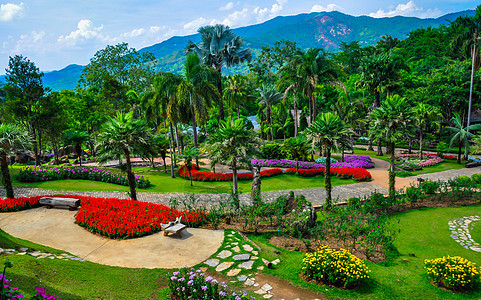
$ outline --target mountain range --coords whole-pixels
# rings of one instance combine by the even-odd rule
[[[335,11],[331,12],[308,13],[290,16],[280,16],[259,24],[232,29],[236,34],[244,38],[245,46],[251,48],[256,55],[263,46],[269,46],[280,40],[289,40],[296,43],[301,49],[321,47],[333,52],[337,50],[341,42],[349,42],[358,40],[365,46],[374,44],[384,35],[389,35],[401,39],[406,38],[409,32],[419,28],[436,27],[440,25],[447,25],[459,16],[466,15],[470,16],[474,15],[475,10],[468,10],[449,14],[436,18],[423,19],[414,17],[405,17],[399,16],[388,18],[374,18],[367,16],[353,16]],[[199,34],[184,36],[175,36],[162,42],[139,50],[141,52],[149,51],[156,56],[155,70],[179,73],[182,69],[183,59],[183,51],[189,40],[197,42],[201,39]],[[72,64],[58,71],[45,72],[44,85],[49,87],[53,90],[74,89],[84,66]],[[248,69],[244,65],[226,70],[226,74],[234,72],[244,72]],[[0,76],[0,82],[5,81],[5,76]]]

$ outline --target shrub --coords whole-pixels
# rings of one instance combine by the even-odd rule
[[[270,144],[266,144],[260,147],[260,156],[265,159],[281,159],[283,156],[282,152],[281,145],[276,143],[272,143]]]
[[[352,197],[347,200],[347,204],[350,206],[357,206],[359,204],[360,200],[360,199],[356,197]]]
[[[320,157],[316,159],[315,162],[319,164],[324,164],[326,163],[326,159],[328,158],[325,157]],[[330,159],[331,163],[335,163],[339,161],[331,157]]]
[[[396,176],[403,177],[413,176],[411,175],[413,174],[409,171],[401,170],[399,170],[395,172],[396,174]]]
[[[439,187],[439,183],[437,182],[431,181],[429,180],[422,183],[421,186],[422,191],[426,194],[433,194],[437,191]]]
[[[428,275],[434,282],[440,286],[453,290],[470,291],[478,287],[480,280],[480,274],[476,267],[476,264],[458,256],[452,257],[448,256],[446,257],[438,258],[430,260],[426,259],[425,262],[425,268],[427,271]]]
[[[304,256],[302,269],[305,275],[310,279],[343,287],[348,288],[354,287],[359,284],[364,280],[368,279],[370,271],[365,265],[363,261],[344,249],[336,250],[332,249],[327,246],[321,246],[315,253],[308,253]]]
[[[461,186],[465,186],[471,183],[471,178],[467,176],[460,176],[456,178],[456,180]]]
[[[438,156],[443,157],[444,153],[448,151],[449,149],[449,145],[445,142],[439,142],[436,148],[436,150],[438,154]]]
[[[407,201],[411,203],[411,205],[414,205],[417,201],[421,199],[422,195],[422,190],[417,187],[413,186],[409,187],[408,187],[405,192],[406,198]]]
[[[471,180],[477,184],[481,184],[481,174],[474,174],[471,176]]]
[[[219,283],[218,281],[210,276],[205,277],[201,270],[183,268],[170,274],[169,275],[169,288],[173,296],[177,296],[174,299],[184,300],[189,299],[205,299],[222,300],[226,299],[233,300],[242,300],[251,299],[246,292],[237,293],[228,291],[227,286],[224,282]]]

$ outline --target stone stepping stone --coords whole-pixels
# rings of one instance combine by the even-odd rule
[[[232,254],[232,252],[227,250],[224,250],[222,251],[216,256],[222,259],[224,259],[231,256]]]
[[[21,252],[17,253],[17,255],[24,255],[27,253],[25,252]]]
[[[39,252],[32,252],[34,253],[30,253],[28,254],[34,257],[36,257],[42,254]]]
[[[238,255],[234,255],[232,258],[237,261],[242,260],[248,260],[250,259],[250,255],[248,254],[236,254]]]
[[[264,270],[264,266],[260,266],[256,269],[259,270]]]
[[[259,258],[256,256],[252,256],[251,258],[252,260],[256,260]]]
[[[23,248],[19,248],[19,251],[24,252],[28,251],[29,248],[21,247]]]
[[[249,245],[245,245],[247,244],[241,246],[243,247],[245,251],[249,251],[249,252],[253,251],[253,248]]]
[[[216,269],[217,272],[221,272],[231,267],[234,263],[235,262],[223,262],[219,264]]]
[[[230,270],[227,274],[227,276],[232,277],[238,275],[240,273],[241,269],[234,269]]]
[[[272,262],[273,265],[278,265],[276,264],[280,263],[280,259],[277,259],[273,261]]]
[[[239,251],[240,253],[240,249],[239,246],[236,246],[232,248],[233,251],[238,253]]]
[[[241,282],[243,282],[247,280],[248,279],[246,275],[241,275],[236,278]]]
[[[212,267],[216,267],[219,264],[220,260],[218,259],[208,259],[208,260],[204,262],[206,264]]]
[[[269,299],[273,297],[273,295],[271,294],[266,294],[262,296],[264,297],[262,298]]]
[[[247,286],[253,286],[255,283],[255,278],[248,278],[245,282],[244,284]]]
[[[79,257],[74,257],[70,259],[73,260],[78,261],[82,261],[84,260]]]
[[[254,263],[254,261],[250,260],[251,261],[247,261],[242,263],[238,265],[239,268],[250,269],[251,269]]]
[[[253,251],[251,252],[255,255],[258,255],[259,252],[257,251]]]
[[[272,290],[272,286],[271,286],[267,283],[265,284],[260,288],[266,292],[270,292],[268,291]]]

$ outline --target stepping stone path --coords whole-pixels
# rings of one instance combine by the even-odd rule
[[[58,254],[54,254],[50,253],[31,250],[28,248],[22,247],[17,250],[15,249],[6,249],[0,248],[0,254],[22,255],[28,255],[33,257],[37,259],[42,259],[46,258],[53,259],[66,260],[85,261],[85,260],[79,257],[74,256],[67,253]]]
[[[467,249],[469,249],[477,252],[481,252],[481,245],[477,242],[473,240],[469,231],[469,225],[473,222],[481,221],[481,217],[476,215],[474,216],[467,216],[460,218],[454,219],[449,222],[449,228],[451,232],[451,237],[462,246]]]
[[[236,281],[243,282],[245,286],[255,288],[255,293],[260,295],[267,300],[274,296],[271,294],[272,286],[267,283],[260,287],[258,283],[255,282],[255,275],[257,274],[250,271],[254,268],[259,271],[264,269],[264,264],[259,256],[260,249],[249,240],[244,238],[241,234],[233,230],[225,230],[225,244],[222,251],[220,251],[214,258],[210,258],[203,263],[219,272],[225,272],[226,275],[233,278],[232,282]],[[277,265],[281,261],[277,259],[272,262],[273,265]]]

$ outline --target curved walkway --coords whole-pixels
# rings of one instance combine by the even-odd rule
[[[134,268],[178,268],[185,265],[192,266],[203,262],[216,252],[223,242],[224,236],[223,230],[211,230],[188,228],[183,231],[182,238],[175,236],[164,236],[162,232],[139,238],[123,240],[114,240],[93,234],[74,223],[74,216],[76,212],[62,209],[55,209],[37,208],[18,212],[0,213],[0,227],[8,233],[16,237],[68,252],[85,260],[105,265]]]

